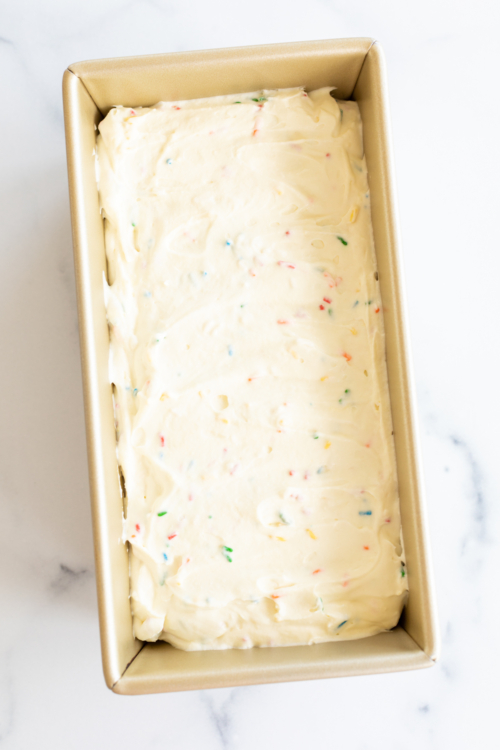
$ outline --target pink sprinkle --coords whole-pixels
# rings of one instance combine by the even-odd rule
[[[278,265],[283,266],[284,266],[291,269],[295,269],[296,267],[295,265],[290,263],[287,261],[277,261]]]
[[[346,582],[345,580],[342,584],[342,587],[347,587],[349,583],[350,582],[346,580]]]
[[[293,470],[289,470],[289,475],[292,476],[293,476],[295,472]]]
[[[177,534],[171,534],[173,535],[169,535],[168,538],[170,540],[171,540],[177,536]]]
[[[130,109],[131,114],[135,116],[136,113],[135,112],[132,108],[131,111]]]
[[[304,480],[308,480],[309,478],[309,473],[306,471],[304,475]]]
[[[190,493],[189,492],[188,499],[190,501],[194,500],[193,499],[193,495]]]
[[[389,523],[391,522],[391,518],[386,518],[385,521],[385,523]]]
[[[160,443],[163,448],[165,445],[165,439],[163,435],[160,435]]]
[[[288,236],[290,235],[290,231],[288,229],[286,232],[285,230],[285,235]]]

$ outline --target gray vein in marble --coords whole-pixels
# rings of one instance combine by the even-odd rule
[[[205,705],[209,713],[209,718],[215,729],[220,740],[220,747],[225,750],[231,747],[229,733],[232,728],[232,718],[231,714],[236,698],[240,696],[245,690],[243,687],[231,689],[227,698],[218,705],[215,704],[220,703],[216,699],[217,693],[212,693],[204,692],[200,693],[201,700]]]
[[[469,468],[472,484],[474,503],[474,512],[473,516],[476,526],[473,532],[478,541],[482,541],[486,540],[487,534],[487,521],[486,506],[484,497],[482,473],[478,463],[469,445],[461,438],[451,434],[450,439],[454,445],[460,448]],[[464,547],[467,541],[464,540]]]
[[[74,585],[82,582],[90,576],[91,572],[86,568],[82,568],[78,570],[73,569],[61,562],[59,566],[59,571],[56,577],[51,582],[50,587],[59,594],[64,593]]]

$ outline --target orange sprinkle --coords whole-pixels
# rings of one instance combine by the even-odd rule
[[[280,598],[279,595],[272,594],[271,597],[271,598],[275,599]]]
[[[258,133],[258,129],[254,129],[253,134],[252,132],[252,136],[254,136]]]
[[[369,546],[366,546],[366,545],[362,548],[365,550],[369,550]]]
[[[352,360],[352,356],[349,354],[345,352],[344,351],[342,355],[346,360],[348,362]]]
[[[350,582],[346,580],[346,582],[345,580],[342,584],[342,587],[347,587],[349,583]]]
[[[311,529],[306,529],[306,530],[311,538],[311,539],[316,540],[318,539]]]
[[[323,571],[320,569],[315,569],[317,570],[313,571],[313,575],[317,574]]]
[[[381,312],[380,311],[380,308],[378,307],[376,308],[375,308],[374,312],[377,313]]]
[[[289,321],[280,319],[276,322],[280,325],[284,325],[289,324]]]
[[[130,536],[132,537],[130,538],[134,538],[137,536],[134,534]]]
[[[371,447],[371,443],[369,442],[365,444],[365,447],[369,448]]]

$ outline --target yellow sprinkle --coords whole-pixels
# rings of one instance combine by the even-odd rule
[[[354,327],[349,329],[352,334],[356,336],[358,334],[357,330]]]
[[[222,421],[223,423],[228,424],[228,420],[224,419],[222,419]]]
[[[166,393],[162,393],[161,397],[160,398],[161,401],[163,401],[167,399],[168,398],[169,398],[168,394]]]
[[[318,539],[311,529],[306,529],[306,530],[311,538],[311,539],[316,540]]]
[[[323,382],[326,381],[328,378],[328,376],[325,376],[320,379],[322,383]]]
[[[359,210],[359,206],[355,206],[352,210],[349,217],[349,221],[350,223],[354,223],[356,221],[358,214]]]
[[[379,410],[379,405],[375,403],[374,405],[376,410]]]
[[[331,446],[331,442],[330,441],[326,441],[325,444],[324,448],[327,449]]]
[[[285,538],[277,536],[276,539],[280,541],[285,542],[286,540]]]
[[[368,377],[368,373],[367,370],[364,370],[364,375]]]

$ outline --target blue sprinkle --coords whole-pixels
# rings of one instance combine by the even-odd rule
[[[229,345],[228,348],[228,352],[229,356],[233,356],[233,349],[231,345]]]
[[[168,561],[168,557],[167,557],[166,553],[163,553],[163,557],[165,561]]]
[[[370,510],[366,511],[358,511],[359,515],[363,515],[370,516],[372,515],[372,511]]]
[[[133,396],[135,397],[137,395],[138,391],[137,387],[136,389],[135,387],[133,390]]]
[[[356,300],[353,306],[354,307],[355,307],[360,303],[358,302],[360,301]]]
[[[338,628],[342,627],[344,625],[349,621],[347,620],[346,620],[342,622],[338,625]]]
[[[232,241],[230,240],[226,240],[226,246],[230,246],[232,245]]]
[[[326,466],[322,466],[318,468],[317,473],[317,474],[321,474],[322,473],[326,470]]]
[[[203,275],[205,278],[208,274],[208,272],[206,271],[205,272],[204,270]]]
[[[173,162],[172,159],[170,159],[170,158],[166,160],[167,165],[172,165]]]
[[[159,458],[162,459],[164,458],[164,453],[162,452],[159,453]]]
[[[144,291],[144,297],[146,298],[150,298],[152,297],[152,293],[150,291],[146,291],[145,293]]]
[[[192,468],[194,464],[194,460],[190,460],[190,461],[187,468],[188,470],[188,471]]]

